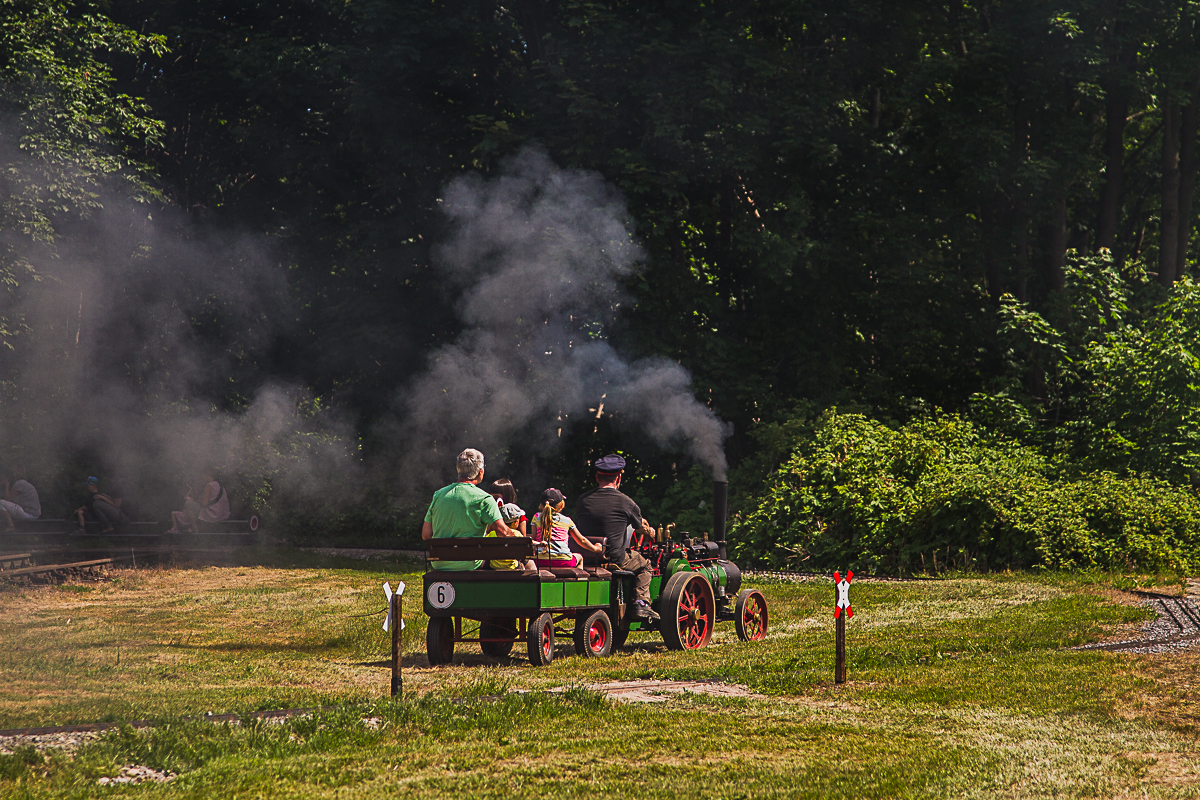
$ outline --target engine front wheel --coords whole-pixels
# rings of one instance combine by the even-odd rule
[[[550,664],[553,660],[555,651],[554,640],[555,635],[554,630],[553,616],[548,613],[544,613],[530,622],[527,638],[528,653],[530,662],[533,666],[544,666]]]
[[[716,618],[716,606],[713,588],[705,576],[692,572],[682,572],[672,576],[660,598],[659,611],[661,617],[660,630],[669,649],[678,650],[694,650],[706,646],[711,639]]]
[[[738,637],[743,641],[758,641],[764,639],[767,632],[769,620],[769,613],[766,598],[761,592],[756,590],[747,589],[739,593],[735,608],[735,626]]]
[[[453,657],[454,647],[454,619],[447,617],[435,617],[429,619],[427,634],[427,653],[429,664],[435,666],[451,663]]]

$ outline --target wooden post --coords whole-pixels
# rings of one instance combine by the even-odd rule
[[[842,684],[846,682],[845,631],[846,614],[843,613],[837,616],[835,621],[836,639],[835,647],[836,651],[835,660],[835,684]]]
[[[402,695],[402,678],[401,669],[402,647],[402,600],[401,595],[398,590],[390,598],[391,633],[392,639],[391,666],[391,697],[398,697]]]

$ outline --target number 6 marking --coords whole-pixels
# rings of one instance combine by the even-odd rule
[[[436,582],[429,586],[427,592],[427,598],[430,606],[439,609],[444,609],[449,607],[454,603],[455,597],[455,589],[453,585],[447,582]]]

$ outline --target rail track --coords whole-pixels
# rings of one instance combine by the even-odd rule
[[[98,578],[108,568],[119,565],[146,566],[180,563],[217,563],[225,561],[236,548],[226,547],[181,548],[177,547],[133,547],[110,546],[97,548],[52,547],[43,549],[31,549],[27,552],[0,553],[0,585],[23,585],[60,582],[67,579]]]
[[[799,583],[813,581],[823,581],[832,582],[832,572],[806,572],[771,570],[760,570],[748,569],[741,572],[743,576],[751,578],[768,579]],[[915,577],[855,576],[855,582],[915,582],[933,579],[925,577]]]
[[[1200,582],[1193,582],[1189,587],[1188,594],[1182,597],[1146,592],[1136,593],[1146,598],[1148,607],[1157,613],[1157,619],[1147,624],[1138,638],[1078,646],[1073,650],[1098,650],[1136,654],[1166,652],[1200,645],[1200,608],[1197,604],[1197,595],[1200,591]]]

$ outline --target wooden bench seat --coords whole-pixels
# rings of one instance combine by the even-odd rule
[[[533,557],[533,541],[526,537],[499,538],[495,537],[455,537],[453,538],[436,538],[429,540],[429,558],[433,560],[467,561],[484,560],[524,560]]]

